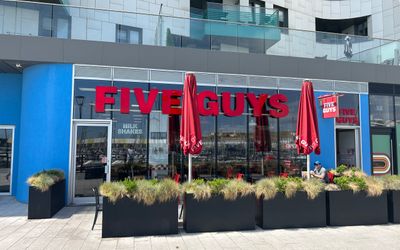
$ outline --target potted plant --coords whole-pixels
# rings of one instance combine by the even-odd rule
[[[388,194],[388,204],[389,222],[394,223],[400,223],[400,176],[386,176],[382,178],[384,185],[385,190],[387,190]]]
[[[132,236],[155,235],[178,234],[178,197],[180,193],[180,186],[171,179],[165,179],[160,181],[154,180],[131,180],[127,179],[121,182],[109,182],[103,183],[100,187],[100,193],[103,197],[102,237],[115,237]]]
[[[355,168],[344,171],[342,175],[334,180],[335,184],[331,184],[326,186],[327,194],[327,201],[328,225],[335,226],[366,225],[381,224],[388,223],[388,217],[387,194],[383,189],[383,181],[373,177],[368,177],[361,171]]]
[[[184,183],[184,212],[183,225],[186,232],[204,232],[219,231],[250,230],[255,229],[255,200],[254,189],[252,185],[241,180],[216,179],[206,182],[203,180],[195,180],[191,183]]]
[[[50,218],[65,206],[65,179],[63,171],[59,170],[44,170],[28,178],[27,182],[29,185],[28,217],[28,219],[37,219]]]
[[[321,227],[326,226],[326,198],[324,190],[325,184],[318,180],[314,179],[308,181],[304,181],[299,178],[290,178],[266,178],[261,180],[256,183],[255,187],[257,199],[257,214],[256,219],[257,225],[264,229],[290,228],[311,227]]]

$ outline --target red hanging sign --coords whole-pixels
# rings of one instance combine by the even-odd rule
[[[319,98],[322,109],[323,118],[334,118],[339,116],[338,96],[336,95],[323,95],[325,96],[320,96]]]

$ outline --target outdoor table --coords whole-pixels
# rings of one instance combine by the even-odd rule
[[[203,179],[207,181],[209,181],[215,179],[215,177],[211,175],[199,175],[198,177],[201,179]]]
[[[265,177],[262,175],[251,175],[250,179],[251,177],[251,182],[254,183],[263,178]]]

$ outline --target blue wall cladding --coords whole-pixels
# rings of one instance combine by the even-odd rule
[[[15,131],[13,159],[12,187],[12,195],[16,195],[15,194],[17,186],[17,178],[18,170],[17,172],[19,149],[20,121],[21,98],[22,82],[22,74],[0,74],[0,125],[10,125],[15,126]]]
[[[360,111],[361,141],[361,156],[362,168],[364,172],[368,175],[371,175],[371,171],[372,167],[371,164],[371,150],[370,131],[369,108],[369,98],[367,94],[360,94]]]
[[[317,156],[314,152],[310,156],[311,171],[313,168],[313,162],[318,160],[326,169],[335,169],[335,136],[334,131],[335,127],[334,125],[335,119],[331,118],[326,119],[322,118],[322,109],[319,104],[318,97],[323,95],[332,94],[328,92],[314,92],[315,97],[316,107],[319,132],[321,148],[321,154]]]
[[[72,65],[60,64],[42,65],[36,65],[25,69],[23,73],[22,99],[21,106],[21,129],[19,151],[20,149],[18,172],[17,188],[16,197],[18,201],[27,202],[28,196],[28,186],[26,183],[27,178],[35,173],[45,169],[56,168],[64,171],[66,178],[68,184],[69,162],[70,128],[71,108],[72,74]]]

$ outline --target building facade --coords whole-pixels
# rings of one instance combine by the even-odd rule
[[[305,1],[289,4],[290,1],[213,1],[196,4],[191,1],[66,1],[54,3],[36,3],[21,1],[0,1],[0,181],[0,193],[16,196],[19,201],[26,202],[28,195],[26,178],[43,169],[58,168],[65,172],[68,186],[67,203],[92,202],[92,188],[105,181],[133,178],[162,178],[179,174],[185,179],[188,161],[179,148],[179,106],[185,71],[194,72],[197,78],[202,114],[203,152],[193,159],[194,178],[229,177],[242,172],[249,180],[254,176],[300,175],[306,166],[306,157],[298,154],[294,143],[301,83],[309,78],[314,84],[322,154],[310,156],[312,161],[319,160],[328,170],[342,164],[361,168],[368,175],[398,174],[400,154],[400,134],[398,127],[400,92],[397,85],[400,74],[398,67],[398,41],[390,40],[391,36],[362,36],[352,34],[363,25],[358,19],[338,26],[349,25],[347,35],[315,31],[317,19],[338,19],[333,12],[336,1]],[[340,11],[342,19],[367,17],[374,22],[377,8],[367,8],[382,1],[340,1],[351,5],[350,12]],[[323,118],[319,96],[338,95],[338,118]],[[255,107],[251,100],[262,95],[268,96],[261,120],[254,116]],[[313,12],[306,17],[314,19],[314,29],[294,13],[304,13],[303,8]],[[260,122],[264,131],[263,146],[259,143],[258,131]],[[329,22],[322,20],[322,27],[333,27]],[[358,2],[363,11],[355,12]],[[332,10],[326,15],[328,3]]]

